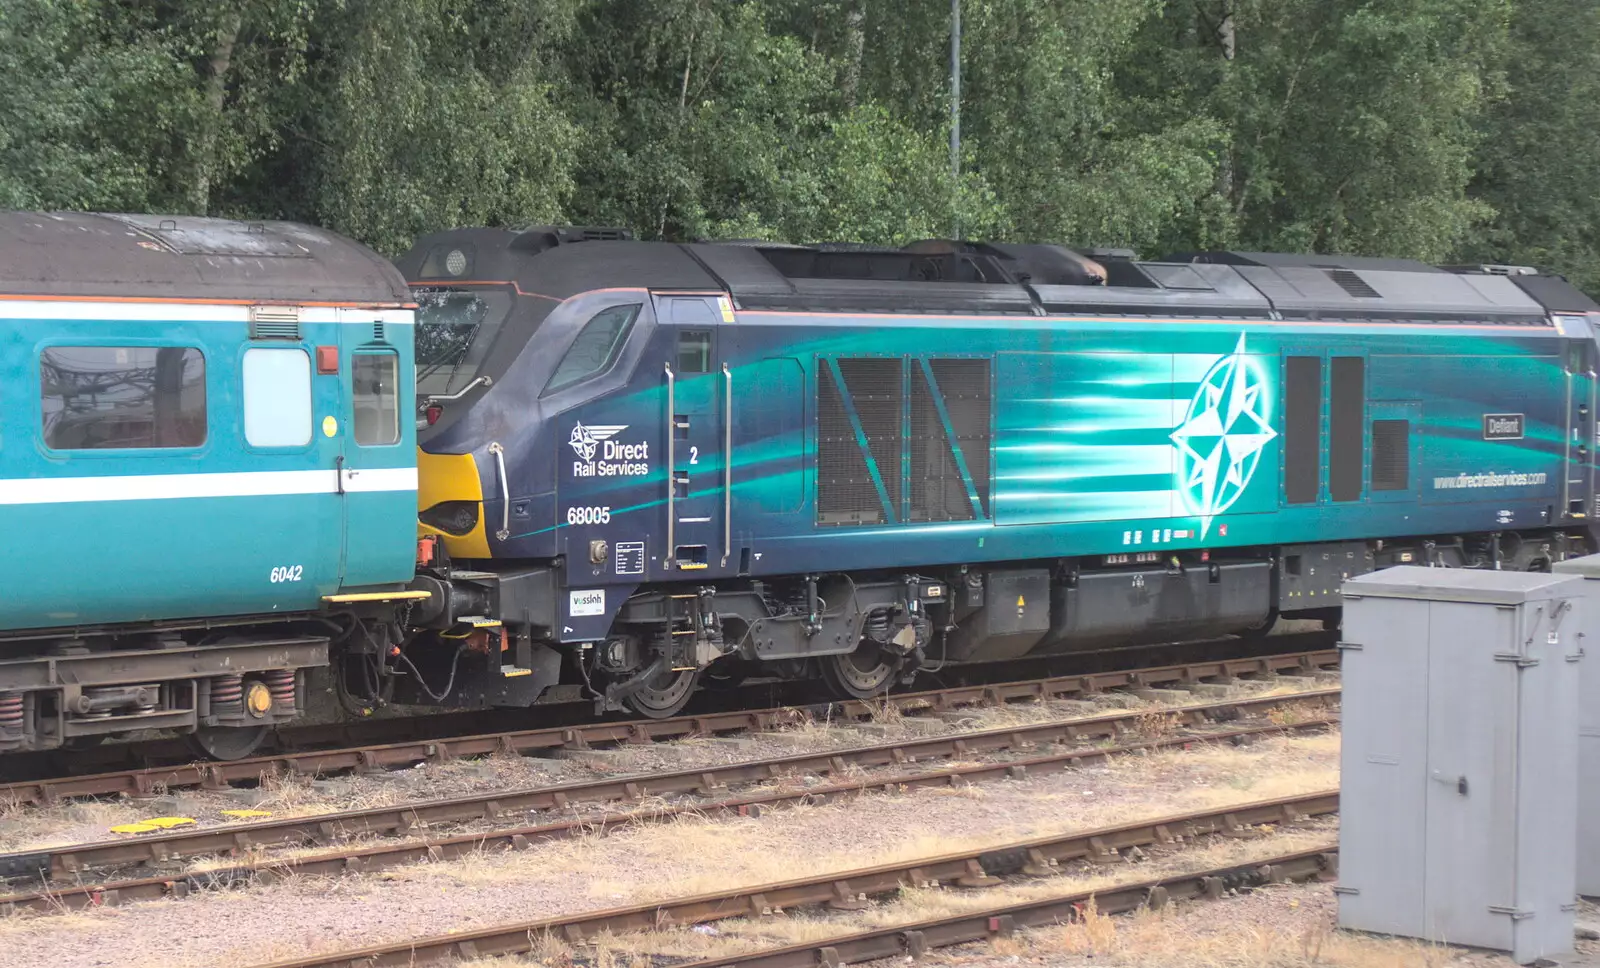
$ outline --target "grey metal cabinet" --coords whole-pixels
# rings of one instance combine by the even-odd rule
[[[1553,569],[1557,574],[1577,575],[1585,579],[1582,631],[1586,656],[1580,676],[1578,722],[1578,822],[1576,844],[1576,881],[1578,894],[1589,896],[1600,896],[1600,653],[1600,587],[1600,555],[1593,555],[1554,564]]]
[[[1571,577],[1524,573],[1400,567],[1354,578],[1344,585],[1343,682],[1339,922],[1342,927],[1508,951],[1523,963],[1571,950],[1574,902],[1573,846],[1576,828],[1576,723],[1580,581]]]

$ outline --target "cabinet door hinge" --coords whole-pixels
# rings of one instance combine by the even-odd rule
[[[1534,916],[1534,911],[1529,909],[1522,909],[1512,906],[1494,905],[1490,905],[1488,909],[1490,913],[1506,915],[1515,920],[1521,920],[1530,918]]]

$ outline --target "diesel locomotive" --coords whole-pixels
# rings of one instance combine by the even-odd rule
[[[0,514],[10,544],[0,602],[0,751],[74,744],[149,727],[188,732],[209,756],[243,756],[272,726],[303,714],[312,684],[325,682],[357,714],[379,703],[519,706],[566,697],[655,717],[678,712],[697,690],[755,677],[823,679],[840,696],[871,696],[924,669],[1133,643],[1266,633],[1281,616],[1337,622],[1343,578],[1392,564],[1531,569],[1594,549],[1597,304],[1559,278],[1525,269],[1322,256],[1189,252],[1158,261],[1054,245],[930,241],[906,247],[643,242],[600,228],[462,229],[427,236],[393,267],[359,244],[301,225],[146,216],[0,214]]]
[[[398,263],[417,296],[421,560],[413,622],[439,639],[424,674],[491,683],[492,701],[526,703],[559,682],[577,682],[602,705],[659,717],[679,710],[696,687],[754,676],[821,677],[840,694],[866,697],[923,668],[1151,641],[1265,632],[1282,616],[1337,621],[1343,579],[1394,563],[1535,570],[1593,547],[1597,305],[1561,279],[1514,267],[1438,267],[1393,259],[1194,252],[1156,261],[1049,245],[924,242],[900,250],[844,245],[638,242],[613,229],[456,230],[425,237]]]

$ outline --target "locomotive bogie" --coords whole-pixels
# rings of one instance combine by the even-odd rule
[[[0,665],[0,751],[72,745],[139,730],[164,729],[193,734],[199,731],[260,730],[296,719],[306,707],[306,673],[328,663],[330,639],[284,630],[237,630],[217,644],[193,644],[177,632],[131,636],[120,642],[99,636],[28,642],[26,655],[9,655]]]

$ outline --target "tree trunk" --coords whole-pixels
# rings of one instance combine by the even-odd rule
[[[1220,18],[1213,33],[1220,52],[1227,65],[1223,68],[1225,85],[1237,52],[1237,39],[1232,0],[1224,0],[1220,12]],[[1217,180],[1217,190],[1220,197],[1232,203],[1238,203],[1236,181],[1234,148],[1230,145],[1227,151],[1223,152],[1219,164]]]
[[[695,32],[691,30],[688,40],[680,90],[680,102],[679,107],[681,115],[686,109],[687,96],[691,73],[693,48],[694,50]]]
[[[209,203],[217,164],[216,151],[224,116],[227,81],[234,51],[242,25],[242,14],[236,10],[227,14],[219,27],[206,81],[206,103],[208,110],[195,151],[195,171],[190,190],[190,208],[195,214],[204,215],[209,213]]]
[[[865,41],[864,19],[865,13],[861,1],[853,4],[846,16],[846,40],[845,63],[841,81],[841,89],[846,107],[852,110],[857,104],[857,96],[863,66]]]

